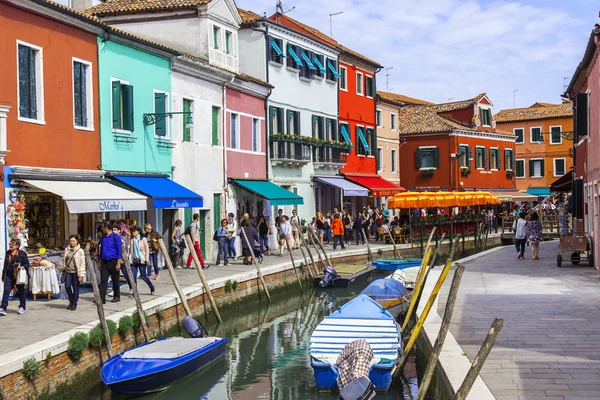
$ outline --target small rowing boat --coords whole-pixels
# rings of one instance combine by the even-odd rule
[[[408,291],[403,284],[396,280],[389,278],[377,279],[370,283],[361,293],[362,294],[370,297],[387,310],[394,318],[398,318],[399,315],[406,311],[410,298],[411,292]]]

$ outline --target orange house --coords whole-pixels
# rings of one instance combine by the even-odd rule
[[[560,104],[536,103],[528,108],[522,108],[502,110],[494,116],[498,128],[513,133],[516,138],[515,173],[517,189],[524,190],[533,195],[550,195],[550,184],[571,170],[573,164],[572,153],[572,141],[564,137],[573,132],[573,110],[570,102]]]

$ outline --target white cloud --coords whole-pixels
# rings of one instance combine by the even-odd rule
[[[329,14],[341,11],[345,13],[333,17],[333,37],[343,44],[379,62],[386,67],[395,67],[390,72],[390,88],[397,92],[437,102],[469,98],[486,91],[495,105],[495,110],[512,107],[513,89],[517,89],[517,106],[527,106],[537,101],[558,102],[563,88],[563,77],[570,77],[581,57],[597,14],[596,5],[588,0],[571,0],[567,5],[559,0],[520,2],[473,0],[468,1],[450,0],[415,1],[411,0],[306,0],[299,2],[285,0],[284,10],[296,6],[289,16],[329,34]],[[237,4],[261,15],[265,12],[270,16],[274,11],[275,0],[237,0]],[[378,74],[378,88],[385,90],[385,72]]]

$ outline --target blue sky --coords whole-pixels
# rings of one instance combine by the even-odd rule
[[[519,89],[516,93],[516,107],[527,107],[537,101],[559,103],[565,76],[569,80],[582,56],[591,30],[598,20],[599,4],[594,0],[507,1],[409,0],[283,0],[284,10],[297,7],[287,15],[329,34],[329,14],[341,11],[345,13],[333,17],[333,37],[339,42],[393,69],[389,71],[389,90],[435,102],[470,98],[485,91],[494,104],[494,111],[513,107],[513,89]],[[270,16],[274,12],[276,0],[237,0],[237,6]],[[385,70],[377,75],[377,89],[386,90]]]

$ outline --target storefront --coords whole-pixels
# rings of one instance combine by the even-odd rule
[[[328,211],[332,212],[334,208],[347,210],[352,215],[356,215],[357,211],[362,209],[364,203],[369,195],[369,190],[342,177],[313,177],[314,190],[316,206],[316,210],[324,213]]]

